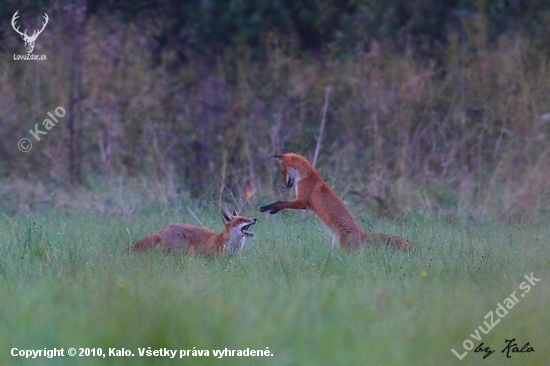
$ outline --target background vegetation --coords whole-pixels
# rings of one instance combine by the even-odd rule
[[[550,78],[547,47],[550,6],[543,2],[507,1],[336,2],[324,1],[189,2],[63,1],[2,2],[1,48],[0,125],[3,138],[0,144],[0,173],[11,182],[24,178],[58,186],[92,186],[98,178],[139,177],[159,182],[171,179],[176,190],[188,192],[193,198],[242,205],[249,201],[256,203],[257,192],[271,192],[279,175],[267,158],[271,154],[294,150],[311,158],[317,142],[326,88],[331,87],[318,168],[343,197],[392,216],[413,209],[437,212],[452,208],[485,215],[488,210],[504,219],[533,219],[548,210],[549,120]],[[23,28],[38,27],[43,10],[51,19],[45,32],[39,36],[34,53],[48,55],[48,62],[15,62],[11,55],[24,53],[22,42],[6,21],[19,9]],[[69,111],[60,124],[24,155],[15,144],[59,105]]]
[[[10,356],[10,348],[123,347],[137,352],[137,347],[180,349],[269,348],[275,356],[262,359],[223,358],[218,364],[328,365],[481,364],[485,365],[544,364],[548,362],[550,245],[548,223],[550,198],[550,77],[549,53],[550,1],[358,1],[124,1],[3,0],[0,5],[0,319],[0,365],[33,365],[180,364],[169,360],[140,358],[24,360]],[[353,254],[330,250],[330,238],[309,212],[283,212],[274,216],[260,214],[256,207],[293,194],[279,191],[282,178],[270,154],[293,151],[311,158],[319,145],[318,170],[346,203],[363,229],[408,237],[420,249],[415,254],[393,253],[368,248]],[[213,258],[167,256],[160,253],[127,256],[122,254],[131,242],[176,221],[221,230],[220,207],[259,218],[242,256]],[[482,341],[497,351],[486,360],[472,352],[461,362],[453,354],[484,320],[530,273],[541,280]],[[19,10],[22,29],[38,28],[44,11],[51,19],[36,43],[34,54],[47,54],[47,61],[14,61],[13,54],[25,54],[21,38],[11,29],[10,19]],[[39,143],[28,133],[60,105],[68,111]],[[536,352],[507,359],[500,351],[508,338],[531,344]],[[31,138],[34,148],[26,154],[17,149],[18,139]],[[213,364],[213,357],[192,359],[192,364]],[[320,140],[320,123],[327,122]]]

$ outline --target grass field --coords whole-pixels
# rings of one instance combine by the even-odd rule
[[[398,221],[385,221],[358,214],[363,228],[409,237],[420,251],[412,255],[369,249],[353,254],[330,250],[330,238],[312,213],[284,212],[274,216],[263,215],[249,206],[242,213],[259,218],[241,256],[213,258],[167,256],[157,252],[127,256],[122,253],[130,242],[173,222],[198,223],[188,209],[192,210],[205,226],[219,232],[222,226],[217,207],[197,208],[181,201],[160,206],[141,207],[121,215],[105,214],[92,210],[37,209],[32,215],[0,214],[0,302],[0,365],[131,365],[154,364],[302,365],[549,365],[550,349],[550,228],[536,225],[510,226],[488,219],[484,221],[456,215],[453,221],[410,213]],[[464,353],[463,342],[483,323],[485,315],[515,291],[519,301],[487,335],[479,332],[483,343],[496,351],[486,359],[472,350],[460,361],[450,350]],[[101,348],[106,355],[110,348],[131,350],[135,357],[68,357],[67,348]],[[209,350],[209,356],[165,357],[139,357],[138,348],[179,350]],[[65,357],[29,359],[10,356],[13,347],[20,349],[64,348]],[[270,350],[270,357],[214,357],[213,350]],[[504,355],[505,340],[515,338],[520,348],[528,341],[536,352]],[[531,272],[540,281],[522,298],[520,285]]]

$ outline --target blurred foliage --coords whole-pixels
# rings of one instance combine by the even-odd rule
[[[0,19],[9,19],[15,10],[25,13],[34,13],[72,6],[82,7],[87,19],[96,15],[113,15],[125,22],[155,23],[157,30],[154,49],[157,54],[167,47],[176,51],[181,58],[200,55],[214,57],[224,50],[237,46],[248,46],[257,54],[262,44],[262,38],[272,33],[282,40],[295,42],[301,50],[319,53],[333,47],[342,50],[353,51],[357,46],[369,48],[372,40],[388,42],[401,49],[411,46],[429,56],[435,56],[446,42],[450,33],[457,32],[465,36],[464,22],[479,13],[485,14],[487,21],[487,32],[490,40],[495,40],[502,34],[519,31],[545,45],[550,39],[548,21],[550,17],[550,3],[542,0],[395,0],[385,1],[363,0],[280,0],[276,1],[268,0],[247,1],[237,0],[220,1],[204,0],[171,1],[161,0],[75,0],[71,1],[47,0],[20,3],[13,0],[6,0],[0,6]],[[8,33],[5,23],[0,32],[0,42]]]
[[[128,21],[151,16],[162,21],[162,30],[157,37],[157,50],[169,47],[176,50],[181,57],[199,54],[213,56],[228,48],[245,45],[257,52],[262,43],[262,37],[272,33],[282,40],[295,42],[301,50],[318,53],[334,47],[341,51],[354,51],[357,46],[369,48],[372,40],[388,42],[401,49],[412,45],[426,56],[435,56],[447,40],[448,34],[458,32],[465,38],[464,21],[482,12],[487,18],[487,34],[492,41],[508,31],[520,31],[544,44],[550,40],[547,24],[550,17],[550,3],[543,1],[499,0],[453,0],[449,1],[429,0],[402,0],[384,1],[362,0],[283,0],[275,1],[269,0],[247,1],[238,0],[220,1],[196,0],[182,2],[161,0],[140,2],[113,0],[88,1],[89,14],[115,12]]]
[[[133,177],[145,174],[155,182],[172,181],[178,189],[203,200],[256,200],[259,194],[276,194],[272,188],[281,177],[268,155],[292,150],[310,157],[316,146],[326,86],[332,86],[318,168],[339,194],[362,202],[377,202],[379,212],[390,213],[420,207],[431,210],[457,205],[466,209],[496,206],[505,218],[547,210],[550,197],[547,182],[549,169],[550,72],[547,47],[540,47],[548,37],[550,5],[543,2],[483,1],[341,1],[188,1],[184,2],[92,0],[25,2],[5,1],[0,6],[3,19],[8,19],[19,9],[23,27],[29,30],[46,10],[51,20],[35,47],[35,54],[48,53],[48,62],[15,62],[11,55],[24,52],[22,42],[7,20],[0,25],[0,80],[0,174],[4,177],[50,180],[59,183],[83,183],[98,176]],[[59,105],[67,109],[67,116],[26,155],[16,148],[17,141]]]

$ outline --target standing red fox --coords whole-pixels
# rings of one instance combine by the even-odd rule
[[[296,182],[296,199],[292,201],[278,201],[260,208],[261,212],[267,212],[274,214],[284,209],[311,209],[318,215],[333,235],[332,245],[335,246],[338,240],[341,247],[348,249],[359,249],[363,243],[384,243],[389,246],[393,246],[403,250],[411,250],[415,248],[411,242],[401,237],[383,234],[365,233],[359,228],[354,219],[341,200],[323,180],[320,175],[312,166],[308,160],[302,156],[292,153],[274,156],[281,164],[283,178],[285,183],[283,189],[291,188]]]
[[[255,235],[247,230],[256,223],[257,219],[240,216],[234,211],[232,215],[225,211],[222,211],[222,218],[225,226],[225,230],[218,234],[204,228],[194,226],[192,225],[175,223],[135,243],[129,248],[128,252],[153,249],[156,245],[166,252],[176,252],[184,254],[192,254],[196,253],[204,255],[210,255],[224,252],[231,253],[237,253],[241,251],[244,245],[245,238],[254,236]]]

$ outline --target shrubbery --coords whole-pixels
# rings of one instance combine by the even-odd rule
[[[471,209],[493,206],[505,218],[538,213],[548,208],[549,135],[548,116],[550,75],[546,49],[539,46],[548,37],[543,26],[550,4],[517,2],[382,2],[268,1],[246,2],[149,2],[145,5],[121,1],[73,2],[70,7],[46,1],[20,8],[25,27],[46,8],[52,21],[36,43],[37,53],[48,53],[48,61],[26,62],[11,60],[11,54],[23,52],[22,42],[5,21],[2,27],[4,58],[0,71],[0,122],[3,138],[0,144],[0,171],[4,177],[20,177],[76,184],[98,177],[146,175],[156,181],[174,180],[180,188],[206,200],[239,200],[244,191],[269,192],[279,173],[267,158],[270,153],[295,151],[310,157],[316,146],[326,86],[332,86],[319,166],[328,181],[347,199],[378,202],[386,213],[412,208],[434,210],[456,207]],[[69,111],[62,128],[56,128],[26,154],[16,149],[17,141],[59,105]],[[17,9],[3,6],[0,11],[8,20]]]

